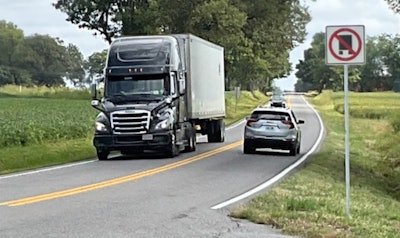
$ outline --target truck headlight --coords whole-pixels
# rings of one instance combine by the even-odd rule
[[[155,128],[156,130],[161,129],[169,129],[171,127],[171,123],[169,118],[166,119],[156,124]]]
[[[108,132],[108,129],[107,128],[103,123],[99,122],[95,122],[95,130],[98,132]]]
[[[172,110],[170,109],[168,109],[163,112],[157,115],[158,117],[159,122],[155,125],[155,129],[158,130],[163,130],[172,128],[172,120],[173,122]]]

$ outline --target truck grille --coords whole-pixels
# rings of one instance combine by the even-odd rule
[[[116,111],[111,113],[111,123],[113,130],[115,134],[142,134],[146,133],[149,128],[150,118],[150,112],[143,110],[128,110],[124,111]]]

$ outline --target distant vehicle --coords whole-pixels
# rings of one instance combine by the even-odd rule
[[[273,94],[270,99],[269,102],[270,100],[270,106],[275,107],[285,107],[287,106],[285,97],[283,95],[279,94]]]
[[[300,153],[301,141],[301,130],[298,124],[303,124],[304,120],[297,120],[294,113],[290,108],[274,107],[260,107],[253,110],[245,125],[243,150],[244,154],[250,154],[255,153],[257,148],[267,148],[274,149],[289,150],[291,156]]]

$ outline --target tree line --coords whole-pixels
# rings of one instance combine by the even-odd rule
[[[367,37],[365,44],[365,51],[366,57],[364,65],[353,65],[348,68],[349,89],[354,91],[365,92],[394,90],[395,91],[400,91],[400,34],[394,35],[382,34],[380,35]],[[296,91],[303,91],[316,90],[320,92],[324,89],[343,90],[343,67],[337,66],[327,66],[325,63],[326,38],[325,33],[321,32],[314,35],[310,48],[304,51],[304,60],[300,60],[296,67],[297,71],[295,75],[299,79],[295,85]]]
[[[0,85],[12,84],[28,86],[46,86],[50,87],[59,86],[65,86],[66,80],[71,82],[76,86],[83,85],[102,72],[103,62],[105,58],[105,52],[95,53],[85,60],[78,47],[72,44],[65,45],[62,39],[52,37],[48,35],[35,34],[30,36],[25,36],[22,30],[12,23],[4,20],[0,20],[0,53]]]
[[[97,0],[93,1],[79,0],[58,0],[52,5],[57,9],[67,14],[67,21],[80,27],[94,31],[110,43],[116,37],[127,35],[145,35],[191,33],[225,47],[225,64],[227,83],[228,87],[239,86],[248,89],[261,89],[269,86],[273,78],[282,77],[290,73],[289,52],[297,45],[304,41],[306,34],[306,25],[311,19],[308,9],[300,0],[154,0]]]
[[[271,86],[272,79],[286,77],[291,73],[292,67],[289,61],[289,52],[298,45],[304,42],[306,34],[306,26],[311,20],[307,5],[300,0],[138,0],[58,0],[53,4],[54,8],[66,14],[66,20],[79,27],[93,31],[110,43],[117,37],[127,35],[145,35],[191,33],[225,47],[226,84],[228,89],[239,86],[247,90],[259,89],[266,90]],[[106,51],[94,53],[85,60],[76,45],[65,45],[61,39],[43,35],[24,36],[23,32],[12,23],[0,21],[0,49],[3,53],[0,57],[0,85],[9,83],[16,84],[58,86],[64,85],[66,79],[78,85],[87,83],[102,73],[106,56]],[[296,65],[298,81],[296,89],[340,88],[340,68],[326,67],[321,60],[324,51],[320,51],[324,42],[320,36],[314,36],[313,48],[305,52],[305,59]],[[361,87],[361,90],[373,90],[379,87],[389,87],[386,80],[378,85],[367,86],[361,81],[373,76],[366,71],[361,75],[362,67],[351,67],[351,81],[354,87]],[[391,83],[394,83],[394,67],[391,73]],[[383,40],[382,37],[371,41],[374,47],[374,42]],[[384,38],[390,43],[396,39]],[[381,68],[381,72],[387,72],[387,68]],[[378,64],[371,59],[371,63]]]

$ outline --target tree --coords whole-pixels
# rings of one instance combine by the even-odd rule
[[[0,24],[0,52],[2,52],[0,55],[0,65],[11,66],[12,66],[12,58],[18,45],[22,43],[24,39],[23,31],[17,28],[17,26],[10,22],[7,22],[1,19]]]
[[[23,31],[17,28],[13,23],[2,20],[0,23],[0,78],[0,85],[11,84],[20,84],[25,82],[29,82],[30,79],[26,72],[22,72],[16,68],[15,61],[14,63],[16,53],[19,47],[23,44],[24,38]]]
[[[246,24],[243,28],[244,36],[252,44],[249,44],[254,60],[247,62],[259,64],[250,73],[247,81],[249,85],[255,83],[262,84],[269,83],[271,78],[279,78],[289,74],[291,69],[289,61],[289,53],[297,43],[303,42],[306,33],[305,26],[311,19],[306,7],[301,5],[299,1],[279,0],[271,0],[267,1],[259,0],[237,0],[232,2],[242,11],[246,13]],[[249,64],[247,68],[253,68]]]
[[[378,36],[367,37],[366,44],[366,63],[361,66],[351,66],[348,71],[349,89],[357,91],[375,91],[392,90],[395,85],[395,81],[400,79],[400,35],[392,36],[383,34]],[[343,67],[325,65],[324,57],[325,46],[324,33],[321,32],[314,35],[311,47],[304,52],[304,60],[301,60],[296,66],[297,70],[296,75],[299,79],[295,89],[300,91],[329,89],[340,90],[343,88]]]
[[[362,91],[373,91],[392,90],[395,80],[399,78],[400,74],[400,56],[399,37],[392,37],[389,35],[384,34],[379,36],[369,37],[366,43],[366,64],[361,67],[361,76],[360,87]]]
[[[66,76],[68,61],[69,59],[66,52],[66,48],[64,47],[59,39],[53,38],[47,35],[40,35],[36,34],[25,38],[24,52],[20,52],[21,56],[18,58],[20,59],[19,66],[24,65],[28,71],[32,74],[32,82],[37,85],[56,86],[60,86],[65,85],[63,77]],[[26,59],[23,55],[27,55]]]
[[[295,75],[299,78],[298,84],[296,84],[296,90],[302,91],[315,90],[320,92],[324,89],[343,90],[343,67],[331,66],[326,65],[325,58],[325,33],[319,32],[314,35],[311,47],[304,52],[304,60],[302,60],[295,66],[298,70]],[[356,84],[360,79],[359,69],[356,67],[351,67],[348,72],[349,82],[352,84]]]
[[[159,17],[158,2],[157,0],[97,0],[93,1],[81,0],[59,0],[52,5],[57,9],[67,14],[67,21],[77,25],[81,28],[85,28],[95,31],[95,35],[98,34],[102,35],[107,42],[111,43],[115,36],[125,35],[153,34],[160,31]]]
[[[337,72],[325,64],[325,33],[319,32],[314,35],[310,48],[304,51],[304,60],[300,61],[296,66],[298,70],[295,74],[297,78],[301,81],[296,85],[296,90],[301,91],[316,90],[320,92],[324,89],[330,89],[334,86],[334,82],[338,82],[340,77]],[[301,85],[302,87],[306,86],[310,88],[297,88]]]
[[[67,21],[100,34],[110,43],[115,36],[125,35],[192,33],[224,46],[226,54],[227,76],[234,82],[257,88],[269,83],[271,78],[287,75],[291,69],[289,62],[289,53],[297,43],[301,43],[306,35],[305,26],[311,19],[306,7],[301,4],[299,0],[197,0],[188,1],[180,0],[113,0],[109,1],[103,0],[90,1],[82,0],[59,0],[54,4],[55,8],[67,14]],[[245,77],[240,77],[230,73],[245,70],[239,74]]]
[[[400,12],[400,2],[397,0],[385,0],[389,6],[389,8],[395,12],[395,13],[399,14]]]
[[[89,56],[88,60],[85,61],[84,65],[84,69],[88,72],[88,76],[85,81],[85,83],[91,83],[93,79],[100,78],[103,73],[104,67],[105,69],[105,64],[107,56],[107,50],[103,50],[102,52],[96,52]]]
[[[57,9],[67,14],[67,20],[74,24],[78,25],[79,28],[86,28],[90,30],[94,30],[97,34],[103,35],[106,41],[111,42],[116,33],[120,31],[121,27],[119,23],[114,20],[119,9],[115,1],[100,0],[98,1],[74,0],[59,0],[52,5]]]
[[[387,80],[385,87],[386,90],[390,90],[393,86],[394,82],[395,81],[400,79],[400,36],[398,33],[396,36],[382,35],[381,34],[379,48],[381,49],[383,60],[387,74],[388,77]]]
[[[76,46],[72,44],[70,44],[66,47],[65,58],[65,64],[66,70],[65,79],[71,81],[74,85],[76,87],[78,86],[83,87],[85,84],[85,73],[83,65],[84,65],[83,55],[82,54]]]
[[[223,46],[225,51],[225,69],[227,78],[235,78],[235,76],[232,72],[239,62],[238,59],[242,56],[251,54],[250,49],[246,48],[246,39],[242,31],[242,29],[246,22],[246,15],[233,5],[230,5],[228,0],[213,0],[196,6],[192,13],[191,17],[187,22],[187,26],[188,32],[191,32],[219,45]],[[227,81],[227,88],[230,88],[231,81]],[[245,77],[241,77],[241,79],[245,79]]]

